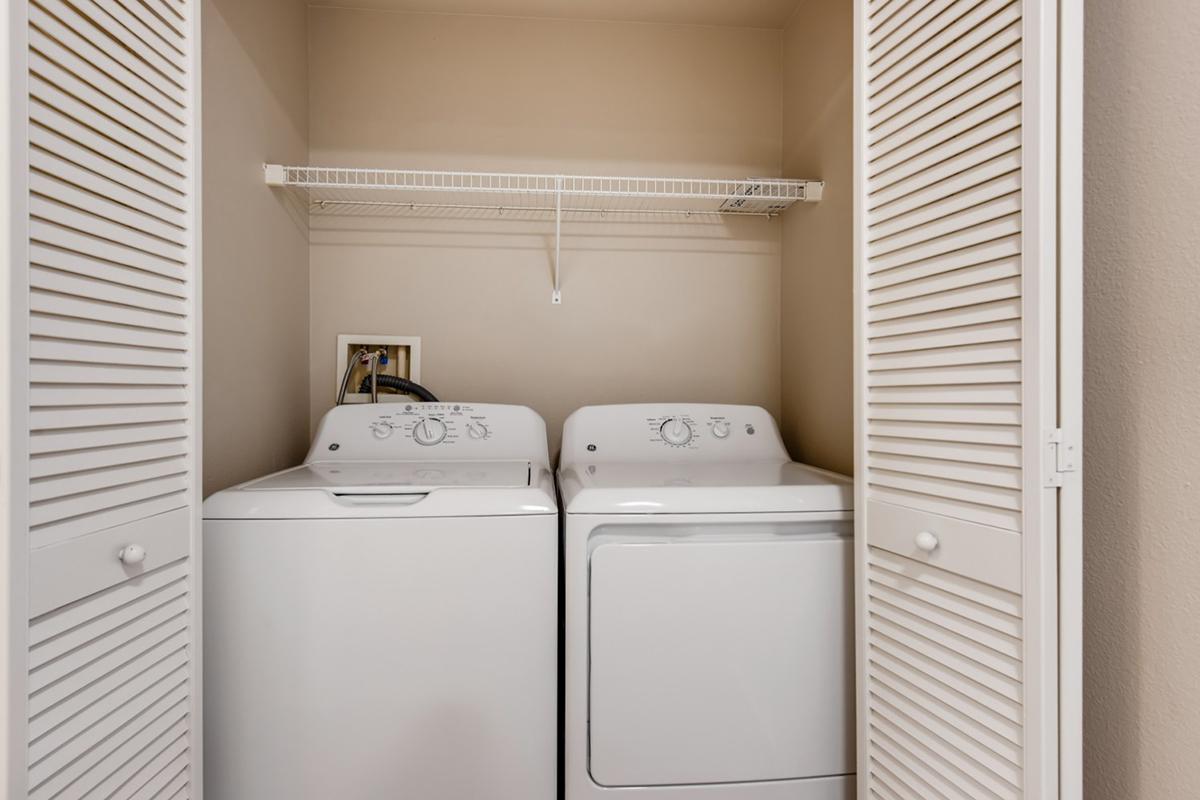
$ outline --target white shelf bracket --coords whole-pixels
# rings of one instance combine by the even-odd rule
[[[276,164],[263,164],[265,181],[268,186],[279,187],[286,185],[286,170],[285,166]]]
[[[552,294],[552,304],[558,305],[562,303],[560,275],[561,253],[561,227],[563,179],[561,176],[555,179],[555,234],[554,275],[554,286]]]

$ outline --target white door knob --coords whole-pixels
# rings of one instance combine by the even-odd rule
[[[915,538],[915,543],[917,548],[927,553],[933,552],[938,547],[939,542],[936,536],[932,533],[928,531],[920,531]]]
[[[146,552],[144,548],[136,544],[132,544],[125,547],[118,553],[118,557],[122,563],[129,566],[140,564],[146,559]]]

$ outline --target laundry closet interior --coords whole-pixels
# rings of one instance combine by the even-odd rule
[[[9,406],[11,478],[8,671],[20,677],[10,703],[6,781],[14,796],[289,800],[330,795],[460,800],[616,800],[813,800],[1079,797],[1079,0],[1064,0],[20,0],[2,31],[10,57],[13,232],[5,240],[15,265]],[[419,721],[391,711],[341,738],[345,707],[391,690],[419,695],[417,674],[437,693],[460,682],[462,699]],[[384,505],[411,526],[444,498],[477,489],[480,509],[429,511],[423,544],[392,571]],[[515,721],[508,740],[472,722],[473,702],[504,677],[481,707]],[[441,657],[382,686],[407,647]],[[796,687],[779,689],[761,671],[773,658],[795,666]],[[483,621],[482,639],[436,638],[439,629]],[[377,664],[355,656],[355,633],[384,643]],[[271,771],[294,763],[296,786],[273,796]],[[336,522],[358,537],[302,549]],[[379,598],[395,584],[410,592],[396,618]],[[820,540],[823,561],[772,547]],[[529,783],[519,745],[550,765]],[[402,765],[421,762],[423,777],[406,786]],[[613,473],[637,475],[626,496]],[[523,701],[528,683],[553,692]]]
[[[336,398],[338,334],[383,333],[421,337],[421,379],[441,396],[529,404],[545,417],[554,439],[568,413],[583,404],[679,398],[763,405],[779,418],[795,457],[849,474],[852,467],[851,363],[852,15],[844,3],[787,2],[630,4],[616,13],[610,4],[499,4],[510,16],[405,12],[407,4],[376,3],[377,8],[216,3],[207,9],[204,110],[206,294],[206,493],[301,458],[312,428]],[[365,200],[516,207],[502,211],[341,205],[309,209],[287,191],[266,188],[258,163],[283,165],[461,172],[705,178],[733,181],[756,177],[825,180],[821,202],[798,202],[781,217],[628,213],[642,208],[712,209],[721,202],[679,198],[567,196],[565,205],[594,211],[563,214],[560,256],[561,305],[554,305],[554,212],[521,212],[520,206],[554,207],[554,195],[359,191]],[[354,191],[326,190],[322,196],[354,199]],[[457,9],[435,2],[416,10]]]

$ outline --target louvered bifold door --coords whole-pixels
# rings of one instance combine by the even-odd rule
[[[1041,0],[856,0],[856,204],[857,602],[859,657],[859,797],[883,800],[1048,800],[1056,796],[1055,505],[1053,444],[1055,420],[1055,3]]]
[[[28,465],[29,617],[27,671],[27,792],[32,800],[182,798],[196,793],[198,662],[196,621],[198,490],[197,13],[194,0],[28,0],[27,7],[28,286]]]

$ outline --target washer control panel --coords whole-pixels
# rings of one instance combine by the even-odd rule
[[[365,423],[375,439],[387,439],[393,436],[400,436],[422,447],[452,446],[465,439],[475,441],[487,440],[492,434],[493,423],[488,414],[479,407],[461,404],[422,404],[407,404],[395,410],[377,406],[377,413]]]
[[[646,404],[638,405],[584,407],[571,416],[564,427],[563,459],[576,458],[587,461],[700,460],[738,461],[787,457],[774,420],[765,409],[751,406]]]
[[[488,404],[442,403],[389,403],[343,405],[332,409],[321,422],[308,460],[403,459],[427,458],[436,453],[438,458],[487,460],[510,458],[528,448],[531,441],[545,441],[545,424],[536,413],[526,407]]]

